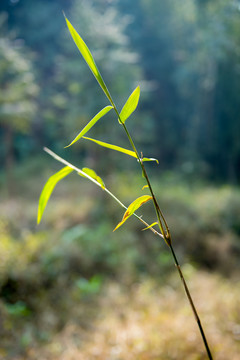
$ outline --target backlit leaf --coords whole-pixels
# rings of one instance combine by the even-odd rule
[[[105,83],[98,69],[94,59],[89,49],[84,41],[80,36],[72,25],[66,17],[65,18],[66,22],[70,33],[75,43],[86,62],[95,77],[99,84],[111,103],[112,103],[112,99]]]
[[[82,171],[88,175],[99,183],[103,189],[105,189],[105,185],[102,179],[97,175],[95,171],[89,168],[85,167],[81,169],[83,170]],[[84,175],[80,173],[78,174],[84,177]]]
[[[138,86],[132,93],[129,97],[127,101],[123,107],[120,114],[120,119],[123,124],[127,119],[135,110],[138,104],[139,99],[140,95],[140,87]]]
[[[142,160],[143,162],[148,161],[156,161],[157,163],[158,165],[159,163],[159,161],[157,159],[153,158],[148,158],[144,157]]]
[[[112,106],[107,106],[104,108],[91,120],[90,121],[83,129],[75,138],[66,148],[69,147],[76,142],[91,129],[100,118],[101,118],[113,108]]]
[[[135,158],[137,158],[137,156],[135,152],[131,150],[126,149],[116,145],[114,145],[91,138],[83,136],[84,139],[89,140],[96,143],[101,146],[126,154]],[[157,161],[156,159],[150,158],[143,158],[142,161]]]
[[[39,224],[41,220],[42,216],[47,204],[50,197],[57,183],[73,171],[73,169],[68,166],[66,166],[58,172],[50,177],[44,187],[42,191],[39,199],[38,214],[37,223]]]
[[[94,142],[101,146],[112,149],[113,150],[121,152],[126,154],[135,158],[137,158],[137,157],[134,151],[129,150],[121,147],[104,142],[94,139],[86,137],[83,136],[83,138]]]
[[[148,201],[152,199],[152,196],[144,195],[138,198],[130,204],[123,216],[122,221],[118,223],[118,224],[113,231],[114,231],[120,227],[137,209],[141,206]]]
[[[155,222],[150,225],[143,229],[141,230],[143,231],[153,227],[154,226],[158,224],[158,222]]]

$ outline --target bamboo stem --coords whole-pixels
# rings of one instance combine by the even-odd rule
[[[213,359],[207,340],[197,311],[193,301],[189,290],[184,277],[182,271],[175,253],[173,248],[171,244],[169,245],[172,255],[174,259],[175,265],[177,268],[178,272],[183,284],[185,292],[189,301],[191,307],[196,321],[200,331],[205,347],[206,351],[208,355],[209,360],[213,360]]]

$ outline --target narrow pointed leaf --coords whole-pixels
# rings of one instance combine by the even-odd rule
[[[134,151],[129,150],[121,147],[104,142],[94,139],[86,137],[83,136],[84,139],[92,141],[96,143],[101,146],[117,151],[124,153],[135,158],[137,158],[137,157]]]
[[[127,155],[131,156],[135,158],[137,158],[137,156],[135,152],[131,150],[126,149],[119,146],[107,143],[102,141],[87,137],[83,136],[84,139],[89,140],[96,143],[97,144],[103,147],[105,147],[116,151],[121,152]],[[157,161],[156,159],[150,158],[143,158],[142,161]]]
[[[150,186],[146,185],[142,187],[142,191],[143,190],[146,188],[150,188],[148,187]]]
[[[69,145],[65,147],[65,148],[69,147],[79,140],[82,137],[94,126],[97,121],[101,118],[113,108],[112,106],[107,106],[101,110],[83,129],[75,138]]]
[[[44,187],[42,191],[39,199],[38,214],[37,223],[39,224],[49,199],[57,183],[73,171],[73,169],[68,166],[66,166],[58,172],[50,177]]]
[[[89,168],[85,167],[81,169],[83,170],[82,171],[88,175],[99,183],[103,189],[105,189],[105,185],[102,179],[97,175],[95,171]],[[81,173],[78,174],[84,177],[85,176]]]
[[[77,32],[68,19],[65,17],[66,22],[70,33],[78,49],[82,55],[93,74],[104,92],[112,104],[112,99],[110,94],[104,81],[98,69],[94,59],[89,49],[84,41],[81,37]]]
[[[124,214],[124,215],[121,222],[118,223],[118,224],[113,231],[117,230],[132,214],[141,206],[148,201],[152,199],[152,196],[144,195],[138,198],[130,204],[128,208]]]
[[[123,124],[127,119],[135,110],[138,104],[140,95],[140,87],[138,86],[132,93],[129,97],[127,101],[123,107],[120,114],[120,119]]]
[[[155,158],[148,158],[144,157],[142,160],[143,162],[148,161],[156,161],[158,165],[159,163],[159,161]]]
[[[159,223],[157,222],[155,222],[153,223],[147,227],[141,230],[144,231],[148,229],[151,228]]]

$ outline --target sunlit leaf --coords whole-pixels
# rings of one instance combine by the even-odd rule
[[[105,185],[102,179],[97,175],[95,171],[89,168],[85,167],[81,169],[83,170],[82,171],[88,175],[99,183],[103,189],[105,189]],[[85,176],[81,173],[78,174],[84,177]]]
[[[123,107],[120,114],[120,119],[123,124],[127,119],[135,110],[138,104],[139,99],[140,95],[140,87],[138,86],[132,93],[129,97],[127,101]]]
[[[75,138],[66,148],[69,147],[76,142],[91,129],[100,118],[101,118],[113,108],[112,106],[107,106],[101,110],[84,128],[83,129]]]
[[[66,22],[70,33],[75,43],[79,50],[89,67],[104,92],[112,104],[112,99],[105,83],[98,69],[94,59],[89,49],[84,41],[66,17],[65,18]]]
[[[137,209],[141,206],[148,201],[152,199],[152,196],[144,195],[138,198],[130,204],[123,216],[122,221],[118,223],[118,224],[113,231],[114,231],[120,227]]]
[[[142,191],[143,190],[146,188],[150,188],[148,187],[150,186],[146,185],[142,187]]]
[[[155,158],[148,158],[144,157],[142,160],[143,162],[148,161],[156,161],[158,165],[159,163],[159,161]]]
[[[144,231],[148,229],[151,228],[159,223],[157,222],[155,222],[153,223],[147,227],[141,230]]]
[[[39,199],[38,214],[37,223],[39,224],[41,220],[42,216],[47,204],[50,197],[57,183],[73,171],[73,169],[67,166],[66,166],[58,172],[50,177],[44,187],[42,191]]]
[[[135,158],[137,158],[137,156],[135,152],[134,151],[123,148],[116,145],[114,145],[91,138],[83,136],[83,139],[89,140],[96,143],[97,144],[103,147],[104,147],[126,154]],[[150,158],[143,158],[142,161],[157,161],[156,159]]]
[[[104,142],[94,139],[86,137],[83,136],[83,138],[94,142],[101,146],[117,151],[124,153],[135,158],[137,158],[137,157],[134,151],[129,150],[121,147]]]

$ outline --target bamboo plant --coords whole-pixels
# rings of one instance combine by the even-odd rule
[[[123,153],[136,159],[139,165],[142,175],[145,179],[146,183],[144,187],[149,193],[148,195],[143,195],[134,200],[127,208],[105,185],[102,179],[97,175],[95,171],[86,167],[80,169],[59,156],[49,149],[44,147],[45,151],[55,159],[65,165],[62,169],[50,177],[46,183],[41,193],[39,200],[37,223],[40,223],[45,209],[49,199],[57,183],[68,175],[74,171],[91,181],[114,199],[119,205],[125,209],[122,219],[116,226],[114,231],[121,227],[125,222],[129,218],[133,215],[145,225],[145,229],[152,231],[155,235],[164,240],[171,254],[179,275],[199,329],[208,359],[213,359],[201,322],[186,282],[174,250],[170,230],[155,195],[148,175],[144,163],[147,161],[154,161],[159,162],[153,158],[143,157],[143,154],[138,152],[133,139],[126,125],[126,121],[137,108],[140,96],[140,87],[138,86],[131,94],[127,100],[121,111],[118,110],[110,92],[101,75],[94,59],[89,49],[84,41],[69,21],[65,16],[67,26],[73,40],[104,93],[109,101],[109,105],[105,107],[95,115],[66,148],[71,146],[82,138],[95,143],[100,146]],[[95,139],[91,138],[85,136],[90,129],[105,115],[110,111],[114,112],[119,124],[123,129],[130,143],[131,150]],[[135,213],[142,205],[150,200],[155,210],[156,217],[156,221],[151,224],[149,224],[140,216]]]

